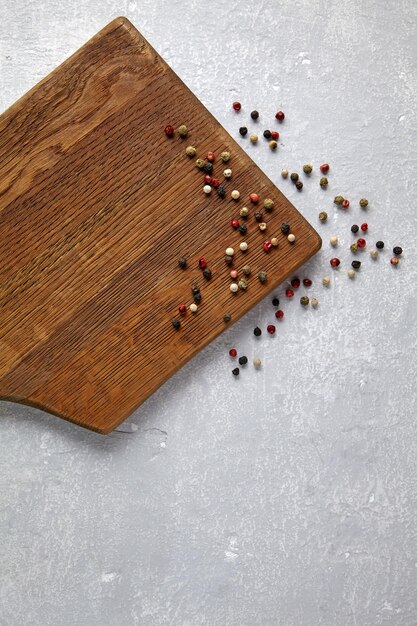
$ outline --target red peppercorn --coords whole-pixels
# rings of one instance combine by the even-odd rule
[[[165,133],[167,137],[172,137],[174,134],[174,129],[172,125],[167,125],[164,129],[164,133]]]
[[[279,138],[279,132],[277,131],[271,131],[271,139],[275,140],[276,142]]]
[[[283,111],[278,111],[275,116],[275,117],[280,123],[285,119],[285,115]]]
[[[367,232],[368,228],[368,224],[367,223],[363,223],[361,226],[361,230],[364,232]]]
[[[268,326],[267,324],[267,332],[272,335],[275,334],[276,328],[273,324],[269,324]]]
[[[397,266],[398,265],[400,261],[398,257],[393,257],[390,259],[390,263],[395,266]]]
[[[231,226],[235,229],[239,228],[239,220],[235,218],[231,220]]]
[[[210,175],[205,175],[204,178],[204,182],[207,184],[211,184],[213,179],[212,178]]]
[[[272,244],[270,240],[266,240],[263,244],[263,249],[265,252],[269,252],[271,250]]]
[[[207,267],[207,263],[204,257],[201,257],[198,262],[199,268],[201,269],[205,269]]]
[[[303,285],[307,287],[310,287],[312,284],[312,280],[308,278],[304,278],[303,281]]]
[[[275,314],[275,315],[277,319],[282,319],[284,316],[284,311],[280,310],[277,310]]]
[[[330,165],[327,163],[325,163],[321,165],[320,168],[321,173],[326,174],[327,174],[330,168]]]
[[[229,355],[233,358],[235,358],[237,355],[237,350],[233,348],[229,350]]]
[[[337,258],[332,258],[330,261],[331,266],[334,267],[338,267],[340,264],[340,260]]]
[[[344,199],[342,203],[342,208],[346,209],[349,208],[350,204],[349,200],[345,199]]]
[[[185,304],[180,304],[178,308],[179,312],[181,315],[185,315],[187,311],[187,308]]]
[[[215,160],[215,153],[211,151],[210,150],[207,154],[207,160],[211,162],[214,162]]]
[[[292,287],[296,289],[300,287],[300,279],[298,277],[294,277],[291,281],[291,283]]]
[[[237,102],[233,102],[232,106],[234,110],[238,112],[239,111],[241,110],[241,103],[236,101]]]
[[[291,298],[294,297],[294,293],[293,289],[287,288],[285,292],[285,294],[287,298]]]
[[[250,199],[254,204],[258,203],[259,199],[259,195],[255,193],[251,193],[250,195]]]
[[[212,179],[211,183],[212,187],[217,188],[220,186],[220,181],[218,179],[212,178]]]
[[[359,248],[364,248],[366,245],[366,240],[362,238],[360,238],[357,240],[357,244]]]

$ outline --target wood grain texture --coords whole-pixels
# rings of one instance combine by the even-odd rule
[[[321,240],[316,232],[244,152],[125,18],[115,19],[0,117],[0,304],[0,398],[33,405],[103,434],[110,432],[175,371],[224,329],[223,314],[229,312],[235,321],[320,248]],[[230,150],[233,175],[225,199],[202,193],[202,175],[184,153],[187,144],[195,145],[199,155]],[[273,199],[276,207],[267,217],[269,237],[277,235],[280,247],[267,254],[260,247],[264,239],[255,222],[248,194],[254,192]],[[224,249],[231,244],[236,250],[236,269],[248,263],[252,269],[248,290],[234,295],[229,291],[229,269],[224,262]],[[180,303],[191,304],[191,284],[200,285],[203,299],[197,315],[186,314],[179,332],[170,326]],[[230,221],[244,204],[250,208],[246,255],[237,251],[242,236],[230,228]],[[176,127],[185,123],[190,131],[187,139],[167,139],[162,132],[167,122]],[[203,255],[214,273],[211,281],[204,281],[196,262]],[[279,231],[279,224],[287,221],[298,240],[292,246]],[[177,266],[177,258],[185,254],[190,268],[182,272]],[[256,276],[261,269],[268,273],[268,282],[261,285]],[[232,188],[241,192],[239,203],[229,198]],[[215,175],[220,178],[224,165],[215,162]]]

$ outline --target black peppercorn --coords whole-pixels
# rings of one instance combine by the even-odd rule
[[[256,210],[254,214],[255,219],[257,222],[261,222],[263,218],[263,212],[260,210]]]
[[[205,268],[202,273],[203,273],[203,275],[206,280],[210,280],[212,277],[212,272],[209,268]]]
[[[201,303],[202,297],[200,291],[199,293],[195,293],[193,296],[194,302],[197,304]]]
[[[178,266],[182,269],[186,268],[187,266],[187,262],[185,257],[180,257],[178,261]]]
[[[377,249],[383,249],[384,247],[384,242],[382,241],[377,241],[376,244],[375,243]]]
[[[172,321],[172,325],[174,329],[178,330],[181,326],[181,322],[177,319],[173,319]]]
[[[279,299],[276,297],[275,296],[272,300],[272,305],[276,307],[278,307],[280,303]]]
[[[399,256],[401,255],[403,251],[401,247],[397,246],[393,248],[393,251],[394,255]]]
[[[225,314],[223,317],[224,324],[225,323],[229,323],[231,320],[231,315],[229,314]]]
[[[191,289],[193,294],[201,293],[200,292],[200,290],[198,286],[197,285],[193,285]]]
[[[269,140],[271,137],[271,131],[269,130],[264,130],[263,133],[264,138]]]
[[[260,328],[259,327],[255,327],[254,331],[253,331],[255,336],[257,337],[261,336],[262,332]]]
[[[290,225],[285,223],[282,223],[281,226],[281,232],[285,235],[287,235],[290,231]]]
[[[259,112],[257,110],[253,110],[250,114],[250,115],[253,120],[257,120],[259,117]]]
[[[291,173],[290,176],[291,181],[295,183],[296,182],[299,180],[299,176],[298,173]]]
[[[247,232],[247,228],[246,224],[241,224],[238,229],[240,234],[245,235]]]
[[[227,265],[232,265],[233,263],[233,257],[228,255],[225,255],[225,261]]]
[[[220,185],[217,189],[217,193],[220,198],[225,198],[226,194],[226,188],[222,185]]]
[[[237,367],[232,370],[232,374],[235,376],[238,376],[240,372],[239,368]]]
[[[299,180],[295,183],[296,188],[300,191],[303,187],[303,182]]]
[[[239,357],[239,364],[242,365],[246,365],[248,362],[248,358],[246,356],[243,356]]]
[[[246,135],[248,131],[247,127],[240,127],[239,130],[240,135],[242,136],[246,136]]]
[[[351,227],[351,232],[353,233],[357,233],[359,230],[359,226],[355,224],[354,223]]]
[[[357,260],[353,260],[351,264],[352,267],[357,270],[360,269],[361,265],[361,262]]]
[[[211,174],[213,170],[213,165],[211,162],[207,162],[203,167],[202,170],[208,174]]]

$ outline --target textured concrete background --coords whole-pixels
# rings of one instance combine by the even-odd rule
[[[243,2],[162,0],[81,2],[2,0],[0,34],[0,105],[3,110],[116,15],[126,14],[233,135],[246,116],[230,111],[231,100],[241,99],[247,113],[256,106],[262,114],[261,131],[280,107],[288,113],[278,154],[272,154],[262,142],[248,151],[315,225],[319,209],[329,211],[329,224],[320,227],[324,248],[302,273],[316,280],[311,292],[321,301],[319,310],[302,310],[297,300],[285,304],[286,318],[274,338],[253,339],[252,328],[273,320],[270,297],[204,351],[154,395],[121,429],[105,439],[35,410],[2,402],[0,411],[0,624],[8,626],[270,626],[417,625],[416,249],[416,72],[417,6],[414,0]],[[368,257],[355,282],[346,277],[350,223],[366,219],[356,204],[361,196],[369,197],[369,242],[383,238],[389,248],[398,243],[405,251],[401,268],[390,267],[388,249],[375,264]],[[308,160],[317,165],[326,160],[332,165],[328,192],[319,189],[317,170],[301,194],[278,176],[282,165],[295,170]],[[329,272],[329,235],[338,234],[344,243],[338,253],[345,263],[328,291],[321,287],[321,276]],[[232,345],[264,362],[258,373],[251,366],[234,381],[227,351]],[[352,199],[350,212],[334,210],[331,199],[338,192]]]

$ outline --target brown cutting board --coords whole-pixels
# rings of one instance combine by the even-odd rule
[[[229,312],[234,322],[321,247],[320,237],[157,54],[125,17],[116,19],[0,116],[0,398],[35,406],[103,434],[111,431],[183,364],[228,326],[222,317]],[[226,198],[203,192],[203,174],[185,154],[186,145],[193,145],[203,159],[209,150],[215,151],[214,176],[222,181],[224,167],[232,168],[232,179],[226,182]],[[252,267],[247,290],[232,294],[229,287],[231,281],[223,253],[228,245],[236,249],[234,266],[239,272],[246,263]],[[191,285],[198,284],[203,298],[196,314],[178,315],[178,305],[192,303]],[[267,197],[274,200],[274,210],[264,216],[269,228],[261,234],[253,215]],[[244,205],[250,209],[245,237],[232,229],[230,223]],[[187,125],[189,132],[187,139],[165,137],[164,125]],[[198,266],[198,258],[204,256],[214,276],[207,282]],[[297,241],[291,245],[280,231],[281,222],[289,223]],[[265,253],[262,242],[276,235],[280,246]],[[232,154],[226,167],[218,157],[224,149]],[[187,270],[178,268],[178,258],[183,255],[189,260]],[[260,203],[256,207],[248,197],[252,193],[260,194]],[[181,329],[174,330],[171,319],[181,316]],[[236,188],[242,196],[236,203],[229,194]],[[242,239],[250,246],[245,254],[238,250]],[[261,269],[269,278],[263,285],[257,276]]]

